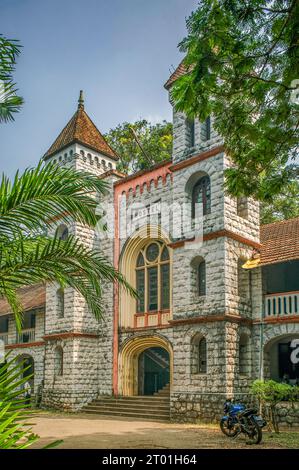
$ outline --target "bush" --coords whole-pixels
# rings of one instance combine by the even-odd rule
[[[284,401],[289,401],[293,402],[299,400],[299,386],[293,386],[283,383],[279,383],[273,380],[268,380],[264,381],[260,380],[257,380],[252,383],[251,390],[254,396],[258,399],[260,406],[261,412],[267,413],[267,418],[273,428],[275,432],[279,432],[279,428],[277,419],[277,415],[276,411],[278,403]]]

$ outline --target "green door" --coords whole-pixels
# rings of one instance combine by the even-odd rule
[[[166,385],[170,383],[169,353],[165,349],[157,347],[152,348],[149,348],[142,352],[139,358],[139,369],[138,373],[139,391],[138,390],[139,395],[152,395],[162,389]]]

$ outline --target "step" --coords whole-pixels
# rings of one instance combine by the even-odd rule
[[[123,398],[117,399],[109,398],[105,399],[95,399],[94,402],[107,403],[114,403],[118,404],[123,403],[127,403],[131,404],[133,403],[137,405],[140,404],[147,406],[164,405],[169,405],[170,403],[170,399],[168,398],[157,399],[147,400],[130,400]]]
[[[169,413],[161,414],[153,415],[155,414],[143,414],[131,412],[130,412],[108,411],[102,412],[98,410],[91,407],[87,407],[89,408],[84,408],[83,407],[82,412],[90,414],[97,414],[103,416],[107,416],[112,417],[110,416],[119,417],[130,417],[136,419],[142,420],[157,421],[161,421],[166,422],[170,420],[170,416]]]
[[[130,414],[142,416],[161,416],[166,417],[170,415],[170,411],[169,410],[165,410],[155,413],[149,411],[147,412],[141,412],[137,410],[133,409],[127,409],[101,408],[91,405],[90,405],[82,409],[87,410],[92,410],[100,412],[104,412],[120,414]]]
[[[83,408],[91,407],[100,411],[106,411],[104,410],[115,411],[123,411],[144,413],[148,412],[149,413],[157,413],[155,414],[164,413],[169,413],[169,407],[151,408],[153,409],[145,408],[139,408],[132,406],[124,406],[126,405],[119,406],[107,405],[91,403],[86,407]]]
[[[170,398],[169,395],[160,397],[151,395],[152,396],[128,396],[112,397],[106,396],[108,397],[99,397],[95,400],[108,401],[108,400],[119,401],[124,400],[129,401],[144,402],[148,403],[151,402],[166,401],[170,402]]]

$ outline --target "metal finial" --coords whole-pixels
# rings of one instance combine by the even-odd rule
[[[78,102],[78,109],[84,109],[84,103],[83,90],[80,90],[80,92]]]

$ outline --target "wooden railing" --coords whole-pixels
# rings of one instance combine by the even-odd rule
[[[271,294],[265,296],[265,317],[280,317],[298,315],[299,317],[299,291],[293,291],[295,292],[290,292]]]
[[[171,317],[170,311],[168,310],[164,310],[162,311],[158,311],[147,313],[139,313],[135,314],[134,321],[134,328],[138,328],[149,327],[167,325]]]
[[[16,343],[30,343],[35,341],[35,329],[33,328],[29,329],[25,329],[23,330],[19,333],[17,333]]]

